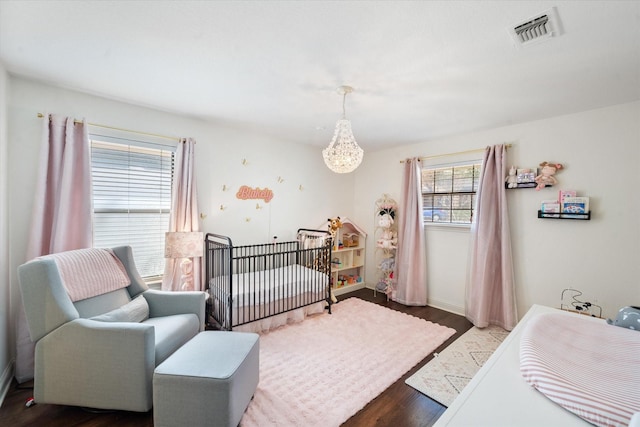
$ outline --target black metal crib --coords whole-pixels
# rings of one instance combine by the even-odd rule
[[[293,241],[241,246],[234,246],[229,237],[212,233],[207,234],[205,240],[205,270],[208,294],[207,317],[209,323],[220,329],[231,330],[235,327],[321,302],[327,302],[325,308],[331,312],[330,282],[331,238],[327,231],[306,229],[298,229],[297,239]]]

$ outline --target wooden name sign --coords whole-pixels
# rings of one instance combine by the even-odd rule
[[[258,187],[254,188],[244,185],[240,187],[240,188],[236,194],[237,198],[242,200],[257,199],[262,199],[265,203],[269,203],[273,197],[273,191],[268,188],[261,189]]]

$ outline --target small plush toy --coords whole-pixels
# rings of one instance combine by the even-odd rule
[[[380,269],[384,271],[392,271],[395,265],[395,260],[393,257],[389,257],[382,260],[379,266]]]
[[[342,223],[339,216],[333,219],[329,218],[328,219],[329,223],[328,227],[328,231],[330,232],[332,239],[334,247],[336,249],[338,244],[337,239],[337,231],[342,227]]]
[[[557,183],[557,180],[554,176],[557,171],[563,168],[563,165],[559,163],[551,163],[545,161],[540,164],[541,170],[540,175],[536,176],[535,181],[537,183],[536,192],[548,185],[553,185]]]
[[[382,280],[376,284],[376,289],[381,292],[386,292],[388,285],[386,281]]]
[[[509,173],[505,181],[507,184],[508,188],[516,188],[517,186],[517,178],[516,173],[517,171],[515,166],[512,166],[509,171]]]
[[[396,249],[397,239],[397,232],[389,230],[390,229],[385,229],[382,234],[380,238],[377,242],[377,247],[385,249]]]
[[[383,228],[389,228],[393,225],[394,221],[393,217],[389,214],[382,214],[384,215],[379,215],[378,225]]]
[[[640,331],[640,307],[636,306],[627,306],[620,309],[617,314],[616,319],[605,319],[608,324],[630,329]]]
[[[334,232],[338,230],[338,229],[342,227],[342,223],[339,216],[335,218],[330,218],[328,219],[329,223],[328,227],[330,232]]]

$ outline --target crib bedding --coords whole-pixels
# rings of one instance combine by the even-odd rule
[[[241,314],[235,309],[233,316],[233,329],[234,331],[259,333],[277,328],[284,325],[301,322],[309,316],[326,312],[325,302],[318,302],[309,305],[293,309],[292,310],[269,316],[269,312],[265,310],[259,319],[246,323],[239,322],[239,319],[243,319]],[[238,322],[243,324],[238,326]]]
[[[285,300],[309,293],[321,295],[326,291],[325,283],[327,279],[327,274],[298,264],[273,269],[232,275],[232,293],[233,307],[253,306],[275,301]],[[210,287],[219,286],[219,282],[211,278]]]
[[[520,370],[526,382],[557,404],[596,426],[628,426],[635,412],[640,412],[640,394],[636,393],[640,381],[640,332],[606,324],[603,320],[579,316],[568,316],[558,313],[545,313],[532,318],[523,332],[520,347]]]
[[[261,325],[253,325],[248,327],[247,331],[265,330],[282,325],[289,321],[299,321],[307,315],[322,312],[323,303],[315,303],[312,309],[306,308],[294,309],[298,307],[304,306],[306,302],[315,301],[322,299],[326,290],[325,283],[328,277],[323,273],[297,264],[273,269],[241,274],[235,274],[231,277],[233,281],[232,312],[233,326],[255,319],[262,319],[274,313],[287,312],[281,315],[279,319],[264,320]],[[210,282],[210,287],[220,286],[213,278]],[[216,303],[213,310],[219,310],[220,304]]]

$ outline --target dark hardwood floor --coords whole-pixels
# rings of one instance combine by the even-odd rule
[[[108,412],[91,411],[81,408],[56,405],[40,404],[27,408],[24,404],[32,394],[31,383],[26,383],[19,385],[14,382],[0,409],[0,426],[22,427],[27,426],[67,427],[75,426],[92,427],[122,426],[127,427],[153,427],[152,411],[145,413],[139,413],[118,411]],[[424,427],[433,425],[446,408],[407,385],[403,381],[434,357],[430,354],[345,423],[345,427],[382,426]],[[457,333],[434,352],[439,352],[473,326],[464,317],[430,307],[408,307],[386,300],[385,296],[378,293],[374,298],[373,290],[363,289],[344,295],[340,298],[357,297],[455,329]],[[364,370],[368,361],[363,361]]]

